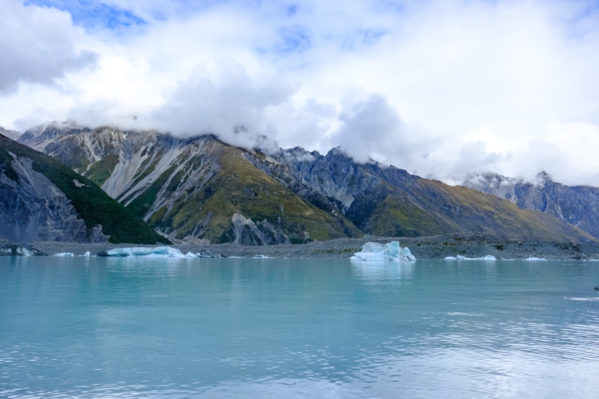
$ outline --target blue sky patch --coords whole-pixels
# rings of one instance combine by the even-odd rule
[[[287,7],[286,12],[287,17],[291,17],[295,15],[297,13],[299,6],[294,4]]]
[[[36,5],[56,8],[70,13],[74,23],[87,28],[91,28],[100,26],[112,29],[141,25],[146,23],[143,19],[137,16],[130,11],[107,5],[96,1],[84,0],[29,0],[24,4],[29,5],[33,4]]]
[[[280,41],[277,47],[276,51],[283,54],[302,52],[308,49],[311,44],[311,40],[306,28],[299,26],[293,27],[285,27],[279,31],[280,37]]]

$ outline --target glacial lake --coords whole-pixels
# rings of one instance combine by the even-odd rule
[[[358,265],[343,259],[175,259],[0,257],[0,398],[99,398],[416,398],[599,398],[599,293],[592,288],[599,284],[599,262],[568,262],[480,261],[456,262],[420,260],[412,264]]]

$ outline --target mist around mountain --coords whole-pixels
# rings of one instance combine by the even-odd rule
[[[500,198],[504,198],[515,204],[520,208],[534,210],[555,216],[587,232],[595,237],[599,237],[599,188],[588,186],[568,186],[554,181],[550,175],[545,172],[540,172],[532,183],[518,178],[512,178],[493,173],[475,174],[469,176],[463,184],[467,187],[494,195]]]
[[[165,238],[157,234],[130,211],[114,200],[89,180],[73,171],[62,163],[44,154],[31,149],[0,134],[0,237],[19,242],[42,241],[113,242],[147,243],[168,242]]]
[[[20,142],[53,157],[100,186],[105,192],[161,234],[174,240],[222,242],[257,245],[280,243],[296,243],[345,237],[357,237],[367,234],[382,236],[420,236],[457,233],[475,233],[506,240],[534,240],[564,242],[594,240],[590,235],[550,214],[521,209],[510,201],[461,186],[453,187],[438,181],[418,177],[398,168],[374,163],[358,163],[339,149],[333,149],[326,154],[305,151],[301,148],[271,150],[266,153],[258,149],[246,149],[230,145],[211,135],[181,138],[155,131],[133,131],[109,127],[89,128],[73,124],[51,124],[27,131],[19,138]]]

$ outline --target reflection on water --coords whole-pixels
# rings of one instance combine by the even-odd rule
[[[599,384],[594,377],[599,374],[599,294],[592,289],[599,281],[599,264],[592,262],[470,262],[418,261],[414,263],[376,265],[351,263],[344,259],[199,259],[45,258],[0,258],[0,397],[309,397],[342,398],[363,397],[464,398],[473,397],[595,397]]]
[[[366,280],[370,280],[374,282],[382,280],[397,283],[401,280],[409,280],[413,274],[415,262],[378,262],[358,261],[350,260],[352,267],[353,274],[357,277]]]

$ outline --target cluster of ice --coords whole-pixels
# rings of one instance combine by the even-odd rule
[[[373,242],[368,242],[364,244],[361,251],[354,254],[350,259],[356,261],[379,262],[394,261],[399,262],[404,261],[415,261],[416,259],[411,253],[408,247],[400,247],[399,241],[392,241],[386,244],[382,244]]]
[[[73,257],[74,255],[74,253],[70,252],[58,252],[60,253],[56,253],[52,256],[59,257]]]
[[[467,257],[460,255],[458,255],[454,257],[453,256],[449,256],[445,257],[446,262],[447,261],[495,261],[497,260],[495,256],[491,255],[487,255],[482,257],[472,258]]]
[[[273,257],[271,257],[266,255],[260,254],[256,255],[255,255],[251,258],[258,259],[269,259]]]
[[[9,247],[0,248],[0,255],[15,256],[32,256],[36,255],[33,251],[25,247],[17,246],[7,246]]]
[[[118,257],[142,257],[165,258],[195,258],[198,256],[190,252],[184,254],[178,249],[165,246],[160,247],[134,247],[116,248],[98,253],[99,256]]]
[[[545,258],[530,256],[532,257],[530,257],[524,260],[529,261],[547,261],[547,259]]]

